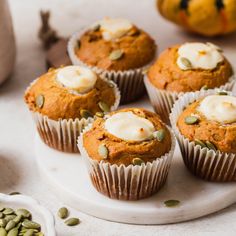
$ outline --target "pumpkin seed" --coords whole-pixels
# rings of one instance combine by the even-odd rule
[[[45,98],[44,100],[44,96],[40,94],[40,96],[39,94],[36,98],[36,104],[38,108],[42,108],[44,104]]]
[[[64,219],[68,217],[68,209],[65,207],[63,207],[59,209],[58,212],[58,216],[62,219]]]
[[[104,113],[102,112],[96,112],[95,116],[96,114],[96,116],[101,118],[104,117]]]
[[[13,192],[9,193],[9,195],[18,195],[22,193],[19,192]]]
[[[122,57],[124,53],[122,50],[118,49],[119,50],[115,50],[111,52],[109,56],[110,60],[115,61],[113,60],[117,60],[121,58],[122,58]]]
[[[92,29],[95,33],[96,32],[100,30],[101,26],[100,24],[96,24]]]
[[[24,218],[30,218],[31,216],[31,214],[28,210],[24,209],[18,209],[15,211],[17,216],[22,216]]]
[[[218,46],[212,43],[208,42],[206,44],[211,47],[215,48],[217,51],[222,52],[223,52],[222,48],[221,48]]]
[[[188,116],[186,117],[185,118],[185,123],[189,125],[195,124],[198,123],[199,120],[198,117],[194,116]]]
[[[4,215],[10,215],[14,213],[14,210],[10,208],[5,208],[5,210],[3,212]]]
[[[82,117],[86,119],[90,118],[88,117],[93,117],[92,113],[87,110],[84,109],[80,110],[80,112],[81,117]]]
[[[175,207],[179,205],[180,203],[180,201],[178,200],[168,200],[164,202],[165,206],[168,207]]]
[[[188,69],[191,69],[192,68],[192,64],[190,60],[184,57],[181,57],[180,60],[183,65]]]
[[[208,149],[212,150],[217,151],[217,149],[214,144],[209,141],[206,141],[205,143],[208,148]]]
[[[23,235],[24,236],[33,236],[35,232],[34,229],[30,229],[26,231]]]
[[[134,165],[140,165],[145,162],[140,158],[133,158],[132,163]]]
[[[196,139],[194,140],[196,145],[200,145],[202,148],[206,147],[206,144],[202,141],[198,139]]]
[[[81,44],[80,40],[77,40],[77,49],[80,49]]]
[[[67,220],[66,219],[65,224],[68,226],[75,226],[79,224],[80,222],[81,221],[77,218],[71,218]]]
[[[165,136],[165,130],[163,129],[161,129],[153,133],[154,138],[156,138],[159,142],[163,141],[163,140]]]
[[[4,215],[1,211],[0,214],[0,219],[4,218]]]
[[[12,229],[8,232],[7,236],[17,236],[18,234],[18,228],[14,228]]]
[[[0,207],[0,212],[4,211],[6,209],[4,207]]]
[[[207,85],[205,85],[200,89],[207,90],[209,89]]]
[[[26,228],[27,229],[40,229],[41,225],[40,227],[40,224],[37,223],[29,220],[24,220],[22,224],[22,226]]]
[[[7,236],[7,232],[4,228],[0,228],[0,236]]]
[[[17,215],[14,219],[13,218],[14,222],[18,223],[17,224],[21,221],[22,217],[22,215]]]
[[[12,215],[14,214],[10,215],[6,215],[5,217],[5,220],[8,222],[14,219],[15,219],[16,215]]]
[[[98,151],[99,155],[103,157],[103,159],[107,159],[109,152],[108,148],[104,145],[106,144],[102,144],[98,147]]]
[[[0,219],[0,227],[5,227],[7,223],[8,222],[4,219]]]
[[[110,82],[109,80],[108,85],[110,88],[114,88],[115,86],[113,82],[111,80]]]
[[[102,111],[107,112],[111,111],[110,110],[110,108],[105,102],[101,101],[98,103],[98,105]]]
[[[10,220],[7,224],[5,228],[8,232],[9,231],[12,229],[16,226],[16,222],[12,220]]]
[[[225,91],[220,91],[216,94],[221,95],[227,95],[229,94]]]

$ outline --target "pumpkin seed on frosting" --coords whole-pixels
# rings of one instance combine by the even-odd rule
[[[109,152],[108,148],[104,145],[106,144],[101,144],[100,146],[99,144],[98,151],[99,155],[103,157],[103,159],[107,159]]]
[[[41,94],[37,96],[36,99],[36,104],[38,108],[42,108],[44,104],[45,99],[43,95],[42,96]]]
[[[110,60],[114,61],[115,60],[121,59],[124,53],[122,50],[118,49],[119,50],[115,50],[111,52],[109,56]]]
[[[164,129],[160,129],[160,130],[154,132],[153,134],[154,138],[156,138],[159,142],[163,141],[163,140],[165,137],[165,130]]]
[[[141,164],[145,162],[140,158],[133,158],[132,163],[134,165],[143,165]]]
[[[185,123],[189,125],[195,124],[199,122],[199,118],[196,116],[189,116],[185,117]]]
[[[111,111],[110,110],[110,108],[105,102],[101,101],[98,103],[98,105],[102,111],[107,112]]]
[[[186,68],[191,69],[192,68],[192,64],[190,60],[184,57],[182,57],[181,56],[180,61]]]

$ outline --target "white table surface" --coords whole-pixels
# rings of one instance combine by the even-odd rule
[[[50,9],[52,13],[52,24],[57,28],[61,35],[67,35],[104,16],[119,16],[128,18],[150,33],[157,41],[161,51],[169,45],[190,40],[206,40],[203,38],[189,35],[180,30],[157,15],[155,8],[155,4],[153,0],[51,0],[9,0],[12,11],[14,26],[17,39],[18,55],[15,69],[11,79],[9,80],[0,87],[0,192],[8,193],[14,191],[18,191],[31,196],[38,200],[55,214],[58,208],[64,205],[41,179],[34,159],[33,140],[35,129],[28,111],[23,101],[23,94],[26,87],[32,80],[45,71],[44,52],[37,37],[37,33],[40,24],[39,13],[39,9]],[[236,204],[218,213],[189,222],[177,224],[158,226],[142,226],[114,223],[98,219],[70,209],[72,215],[81,218],[81,224],[77,227],[71,228],[64,226],[60,220],[56,219],[56,225],[58,236],[98,235],[112,235],[116,236],[121,235],[151,235],[235,235],[236,227]],[[235,34],[230,37],[220,38],[211,40],[224,48],[225,53],[231,62],[236,66],[236,36]]]

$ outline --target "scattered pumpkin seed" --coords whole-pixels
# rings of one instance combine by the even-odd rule
[[[108,148],[104,145],[106,144],[101,144],[100,146],[99,144],[98,151],[99,155],[103,157],[103,159],[107,159],[109,152]]]
[[[62,219],[64,219],[68,217],[68,213],[69,213],[67,208],[65,207],[63,207],[59,209],[58,212],[58,216]]]
[[[96,116],[101,118],[104,117],[104,113],[102,112],[96,112],[95,116],[96,114]]]
[[[4,211],[5,209],[5,208],[1,206],[0,208],[0,212]]]
[[[168,200],[164,202],[165,206],[168,207],[175,207],[179,205],[180,203],[180,201],[178,200],[174,200],[170,199],[172,200]]]
[[[96,24],[92,29],[95,33],[96,32],[100,30],[101,26],[100,24]]]
[[[33,236],[35,232],[34,229],[31,229],[27,230],[24,234],[24,236]]]
[[[229,94],[225,91],[220,91],[216,94],[221,95],[227,95]]]
[[[12,220],[17,224],[21,221],[22,217],[22,215],[18,215]]]
[[[0,227],[5,227],[7,223],[8,222],[4,219],[0,219]]]
[[[192,68],[192,64],[190,60],[184,57],[181,57],[180,60],[183,65],[188,69],[191,69]]]
[[[8,232],[9,231],[12,229],[16,226],[16,222],[12,220],[10,220],[7,224],[5,228]]]
[[[133,158],[132,163],[134,165],[140,165],[145,162],[140,158]]]
[[[204,90],[208,90],[209,89],[207,85],[205,85],[201,88]]]
[[[42,108],[44,104],[45,99],[43,95],[42,96],[41,94],[37,96],[36,99],[36,104],[38,108]]]
[[[160,129],[160,130],[154,132],[153,134],[154,138],[156,138],[159,142],[163,141],[163,140],[165,137],[165,130],[164,129]]]
[[[122,50],[118,49],[119,50],[115,50],[111,52],[109,56],[110,60],[114,61],[115,60],[121,59],[124,53]]]
[[[18,195],[22,193],[19,192],[13,192],[9,193],[9,195]]]
[[[5,216],[5,220],[8,222],[14,219],[15,219],[16,215],[12,214],[11,215],[7,215]]]
[[[185,123],[189,125],[195,124],[198,123],[199,120],[198,117],[194,116],[188,116],[186,117],[185,118]]]
[[[81,44],[80,40],[77,40],[77,49],[80,49]]]
[[[88,119],[89,117],[93,117],[92,113],[90,111],[83,109],[81,109],[80,112],[81,117],[84,117],[82,118]]]
[[[0,218],[1,220],[4,216],[4,215],[1,211],[0,213]]]
[[[21,215],[23,218],[30,218],[31,216],[31,214],[28,210],[24,209],[18,209],[15,211],[17,216]]]
[[[8,232],[7,236],[17,236],[18,234],[18,228],[14,228],[12,229]]]
[[[209,141],[206,141],[205,143],[208,148],[208,149],[212,150],[217,151],[217,149],[214,144]]]
[[[98,105],[102,111],[107,112],[111,111],[110,110],[110,108],[105,102],[101,101],[98,103]]]
[[[5,208],[5,210],[3,212],[4,215],[10,215],[14,213],[14,210],[10,208]]]
[[[196,139],[194,140],[196,145],[200,145],[202,148],[206,147],[206,144],[202,141],[198,139]]]
[[[68,226],[75,226],[79,224],[80,222],[81,221],[77,218],[69,218],[69,219],[65,221],[65,224]]]
[[[0,236],[7,236],[7,232],[4,228],[0,228]]]
[[[33,221],[28,220],[24,220],[22,224],[22,226],[28,229],[40,229],[41,228],[40,224],[37,223]]]

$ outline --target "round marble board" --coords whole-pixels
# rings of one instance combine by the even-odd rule
[[[168,180],[163,188],[156,194],[149,198],[137,201],[121,201],[110,199],[97,192],[94,188],[91,183],[84,164],[80,154],[69,154],[60,152],[52,149],[47,146],[36,135],[35,144],[35,154],[39,168],[46,183],[51,185],[52,191],[54,191],[62,201],[70,206],[90,215],[111,221],[136,224],[164,224],[181,222],[197,218],[220,210],[236,202],[236,183],[210,183],[197,178],[190,174],[185,167],[178,147],[176,148]],[[129,107],[142,107],[152,109],[146,99],[141,102],[129,104]],[[179,200],[180,204],[176,207],[166,207],[164,202],[171,199]]]

